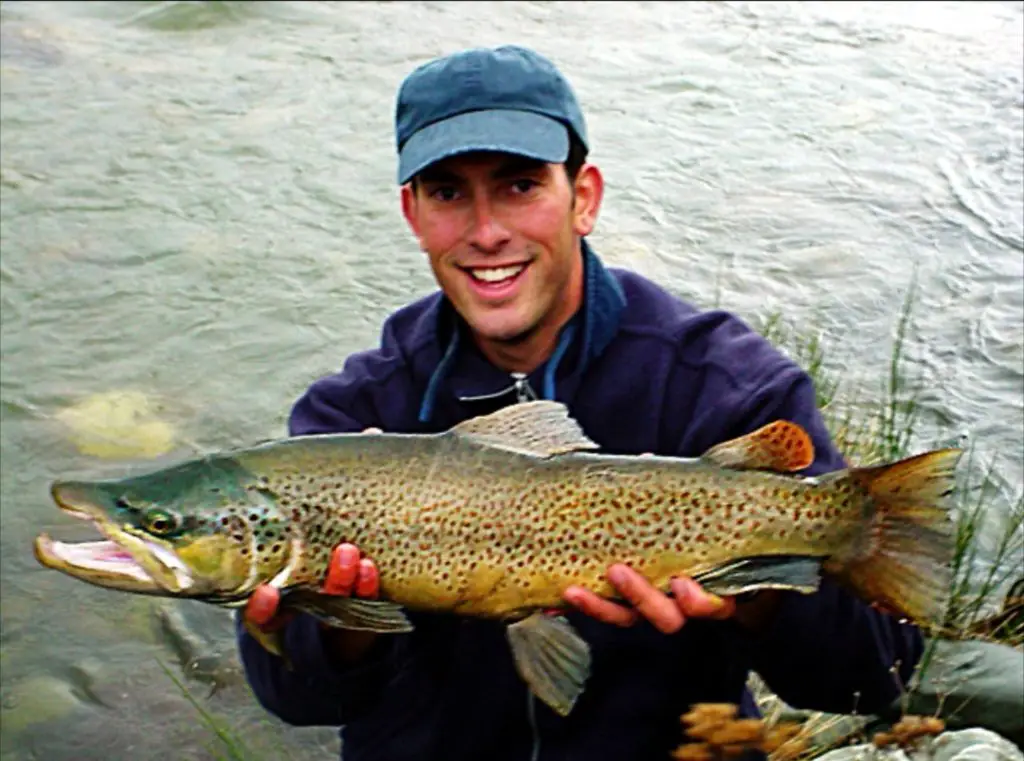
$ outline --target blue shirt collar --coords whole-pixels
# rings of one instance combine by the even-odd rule
[[[604,266],[585,239],[580,243],[584,260],[584,296],[581,309],[563,328],[551,357],[526,379],[532,392],[541,399],[566,399],[559,395],[559,387],[580,376],[611,342],[617,331],[626,301],[618,281]],[[429,423],[434,413],[440,388],[445,383],[458,399],[497,397],[514,390],[516,379],[488,362],[465,333],[466,327],[446,298],[440,298],[436,326],[438,341],[445,349],[437,366],[431,376],[420,407],[419,416],[420,423]]]

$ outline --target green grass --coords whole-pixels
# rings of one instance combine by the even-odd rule
[[[800,332],[785,324],[778,314],[769,315],[758,327],[761,333],[808,372],[815,384],[818,404],[835,443],[850,463],[863,465],[900,459],[927,448],[918,440],[922,381],[907,361],[907,342],[916,295],[916,274],[911,280],[897,318],[887,372],[876,394],[842,378],[827,363],[827,348],[819,332]],[[1018,646],[1024,639],[1023,627],[1011,621],[995,630],[978,629],[979,618],[1001,608],[1003,591],[1021,569],[1017,560],[1024,552],[1024,492],[1011,504],[1001,527],[989,523],[1002,514],[995,508],[999,498],[993,457],[985,461],[974,442],[965,445],[955,498],[956,542],[948,604],[941,626],[931,633],[952,638],[986,638]],[[952,431],[946,440],[958,438]],[[984,539],[994,534],[994,542]]]
[[[178,690],[195,709],[203,726],[211,735],[211,743],[208,747],[215,761],[256,761],[265,757],[269,760],[270,756],[260,756],[248,747],[226,720],[214,715],[203,706],[184,683],[173,673],[175,672],[160,660],[159,665]]]
[[[946,610],[939,625],[923,627],[928,645],[909,684],[905,686],[904,703],[929,670],[939,640],[985,640],[1015,647],[1024,646],[1024,582],[1019,558],[1024,557],[1024,489],[1006,506],[1005,495],[1000,495],[994,457],[983,455],[975,441],[965,444],[954,497],[955,545]],[[816,385],[818,405],[836,444],[849,463],[863,465],[896,460],[935,446],[944,446],[959,438],[954,432],[937,442],[922,440],[919,400],[924,385],[907,358],[907,346],[916,294],[916,277],[911,281],[896,321],[888,367],[879,388],[858,379],[842,377],[827,361],[829,350],[820,333],[795,330],[774,313],[761,321],[759,331],[807,371]],[[848,727],[848,717],[829,714],[812,714],[806,724],[805,736],[813,743],[799,757],[808,760],[839,744],[852,741],[870,742],[870,738]],[[1017,602],[1004,606],[1006,591],[1013,583]],[[774,705],[769,693],[762,693],[768,707]]]

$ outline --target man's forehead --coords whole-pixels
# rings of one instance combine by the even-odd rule
[[[430,165],[419,172],[422,180],[445,178],[460,178],[472,174],[485,173],[494,176],[501,176],[526,171],[542,169],[547,166],[546,162],[517,154],[486,151],[478,151],[456,155]]]

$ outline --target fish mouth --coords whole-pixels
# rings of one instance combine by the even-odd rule
[[[129,525],[120,526],[109,520],[87,495],[88,491],[70,482],[56,482],[51,489],[51,495],[62,511],[73,517],[90,522],[106,539],[71,543],[59,541],[44,533],[37,536],[34,542],[34,554],[39,564],[98,586],[130,592],[163,595],[182,595],[193,585],[192,573],[172,549]]]

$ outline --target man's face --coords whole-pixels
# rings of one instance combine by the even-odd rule
[[[576,310],[582,290],[582,262],[579,252],[579,237],[592,229],[600,197],[600,176],[593,167],[585,167],[573,188],[562,165],[542,163],[506,154],[480,153],[457,156],[427,168],[419,176],[415,189],[407,185],[402,192],[403,213],[427,254],[440,287],[481,341],[516,344],[545,327],[556,329]]]

